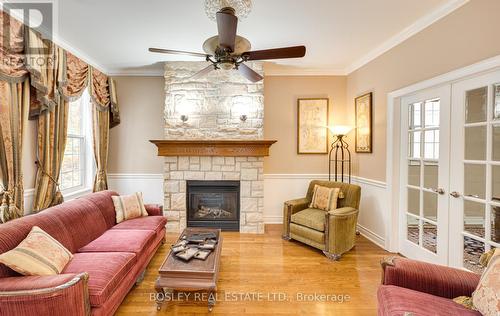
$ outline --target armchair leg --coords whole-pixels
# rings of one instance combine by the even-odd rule
[[[326,251],[323,251],[323,254],[329,259],[334,261],[338,261],[341,257],[341,254],[333,254]]]
[[[282,239],[287,241],[291,240],[291,237],[288,235],[282,235]]]

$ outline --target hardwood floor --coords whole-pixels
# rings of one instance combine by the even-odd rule
[[[342,257],[340,261],[330,261],[318,250],[294,241],[285,241],[281,239],[281,225],[267,225],[265,234],[259,235],[223,232],[224,240],[216,304],[211,315],[376,315],[376,291],[381,279],[380,259],[390,254],[372,243],[362,236],[358,236],[356,247]],[[157,270],[167,254],[170,244],[179,236],[172,234],[167,234],[167,241],[159,250],[149,265],[142,283],[132,289],[115,315],[199,315],[208,314],[206,299],[201,301],[194,299],[194,293],[186,300],[170,302],[157,312],[155,301],[149,296],[154,295],[154,283],[157,277]],[[310,301],[299,301],[302,294],[310,295]],[[331,296],[322,298],[313,299],[314,294]],[[345,298],[344,302],[334,301]]]

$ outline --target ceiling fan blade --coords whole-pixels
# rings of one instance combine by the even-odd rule
[[[263,79],[263,77],[252,69],[244,64],[239,64],[238,69],[239,73],[243,76],[249,80],[253,82],[257,82]]]
[[[238,20],[234,13],[234,9],[230,8],[225,8],[220,11],[216,13],[217,24],[218,30],[219,46],[224,49],[231,50],[229,51],[233,53],[236,39],[237,26]]]
[[[193,76],[190,77],[190,79],[195,79],[200,78],[206,75],[215,69],[213,65],[209,65],[193,75]]]
[[[295,47],[290,47],[271,49],[254,51],[244,52],[241,56],[247,60],[261,60],[276,59],[293,58],[297,58],[304,57],[306,52],[306,46],[293,46]]]
[[[175,50],[164,49],[158,48],[149,48],[149,51],[152,52],[158,53],[173,54],[186,55],[188,56],[201,57],[205,58],[210,55],[205,54],[201,53],[191,52]]]

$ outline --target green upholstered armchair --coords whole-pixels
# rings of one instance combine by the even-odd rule
[[[283,239],[288,240],[293,239],[304,243],[319,249],[329,258],[334,260],[338,260],[342,254],[353,248],[355,244],[356,228],[359,209],[361,190],[360,186],[345,183],[326,181],[313,180],[310,184],[305,198],[291,200],[284,203],[284,216]],[[312,198],[314,187],[317,184],[321,186],[340,188],[342,198],[339,197],[337,209],[327,212],[317,209],[309,208]]]

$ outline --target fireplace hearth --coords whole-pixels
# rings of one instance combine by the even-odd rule
[[[240,221],[240,181],[210,181],[188,180],[186,184],[187,192],[186,196],[187,222],[187,227],[202,227],[219,228],[225,231],[239,231]]]

